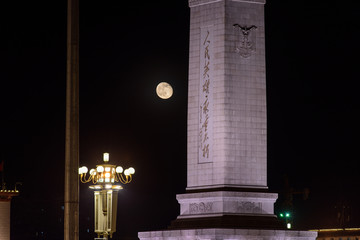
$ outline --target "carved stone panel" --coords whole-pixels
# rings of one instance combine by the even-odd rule
[[[241,213],[262,213],[262,204],[259,202],[239,202],[238,207],[238,211]]]
[[[252,26],[248,26],[244,25],[235,24],[233,25],[235,33],[235,34],[237,38],[235,46],[235,52],[239,54],[241,57],[246,58],[250,57],[256,50],[256,31],[257,27],[253,25]]]
[[[192,214],[196,214],[207,213],[212,212],[212,207],[213,203],[211,202],[206,203],[202,202],[198,203],[190,203],[189,208],[189,213]]]

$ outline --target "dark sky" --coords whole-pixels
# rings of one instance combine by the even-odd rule
[[[186,178],[187,76],[188,71],[189,11],[186,1],[80,1],[80,165],[95,166],[104,151],[110,152],[110,162],[137,169],[133,180],[119,195],[118,225],[117,236],[133,238],[140,231],[164,229],[180,212],[174,195],[185,192]],[[359,139],[360,134],[359,99],[360,11],[353,2],[311,1],[270,1],[265,5],[266,19],[266,43],[268,126],[268,184],[270,191],[279,192],[282,200],[285,174],[292,189],[300,192],[305,188],[310,188],[309,200],[303,201],[301,194],[294,196],[294,225],[311,228],[337,226],[336,207],[345,206],[351,214],[349,225],[360,226],[360,210],[357,203],[360,199],[360,185],[358,174],[360,168]],[[1,18],[0,72],[1,86],[1,142],[0,161],[4,161],[8,187],[12,189],[16,181],[22,182],[21,195],[12,201],[12,239],[36,239],[36,232],[43,232],[47,239],[62,239],[62,219],[64,168],[66,41],[66,1],[20,1],[3,4]],[[82,239],[92,239],[93,193],[85,185],[81,185],[80,220]],[[168,100],[159,99],[155,93],[156,84],[163,81],[169,82],[174,87],[174,96]],[[279,200],[277,211],[282,208]]]

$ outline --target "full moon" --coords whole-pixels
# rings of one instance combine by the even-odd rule
[[[165,82],[162,82],[158,84],[156,88],[156,92],[159,97],[163,99],[167,99],[171,97],[173,93],[173,89],[172,89],[171,85]]]

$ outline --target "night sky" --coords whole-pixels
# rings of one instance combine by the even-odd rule
[[[134,180],[119,193],[118,224],[115,237],[135,238],[140,231],[165,229],[178,215],[179,209],[175,195],[185,192],[186,182],[187,87],[189,31],[189,8],[186,0],[158,1],[80,1],[80,165],[92,166],[101,161],[103,152],[110,152],[110,163],[136,168]],[[359,100],[360,10],[353,2],[325,1],[269,1],[265,6],[268,125],[268,190],[281,194],[275,210],[279,212],[282,208],[285,178],[294,192],[302,192],[306,187],[310,191],[306,201],[301,193],[293,196],[294,226],[302,228],[340,227],[337,217],[337,209],[344,207],[351,218],[345,226],[360,226],[360,187],[359,174],[360,164],[359,139],[360,133]],[[0,160],[5,162],[5,177],[8,188],[14,188],[15,182],[22,182],[21,195],[12,201],[12,239],[63,239],[63,224],[65,120],[66,46],[66,1],[27,1],[21,0],[2,3],[0,30],[1,36],[0,95],[1,99]],[[82,183],[80,205],[80,239],[93,239],[93,191]],[[173,97],[167,100],[158,99],[155,92],[156,85],[163,81],[170,83],[175,91]]]

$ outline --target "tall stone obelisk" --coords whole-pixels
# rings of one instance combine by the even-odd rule
[[[64,240],[79,240],[79,186],[78,179],[79,157],[79,0],[68,0],[67,31],[67,68],[66,105],[66,124],[65,147],[65,186],[64,209]]]
[[[163,231],[138,233],[140,240],[207,239],[249,239],[257,238],[314,240],[317,233],[301,231],[286,231],[274,213],[274,205],[278,194],[268,192],[267,181],[267,127],[266,104],[265,39],[264,4],[266,0],[188,0],[191,9],[190,20],[189,88],[188,95],[187,192],[176,196],[180,206],[180,214],[167,230]]]

